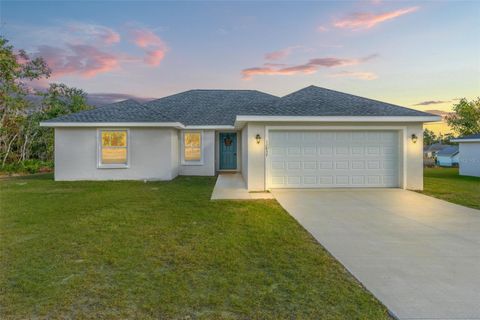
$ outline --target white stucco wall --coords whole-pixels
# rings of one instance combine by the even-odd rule
[[[245,126],[247,127],[247,132],[246,136],[248,148],[247,165],[246,167],[248,176],[246,181],[248,191],[261,191],[265,190],[265,124],[249,123]],[[261,139],[260,143],[257,143],[255,136],[260,133]]]
[[[463,142],[459,144],[459,164],[460,170],[459,168],[460,175],[471,176],[475,176],[480,177],[480,142]]]
[[[265,190],[265,148],[266,126],[313,126],[325,128],[334,126],[349,129],[356,127],[371,127],[382,128],[382,130],[399,130],[399,149],[400,187],[415,190],[423,190],[423,123],[354,123],[307,123],[247,123],[244,129],[246,137],[245,143],[248,145],[248,153],[244,162],[243,170],[242,174],[247,175],[246,180],[248,191],[258,191]],[[260,144],[257,144],[255,137],[258,133],[262,138]],[[414,133],[418,138],[417,142],[413,143],[410,137]],[[403,153],[404,147],[404,142],[406,153]],[[404,169],[406,173],[404,176]]]
[[[199,130],[203,132],[203,164],[200,165],[196,164],[189,164],[187,165],[180,162],[179,169],[179,175],[206,176],[215,176],[215,130]],[[180,133],[178,137],[179,146],[179,150],[178,155],[179,159],[183,159],[182,158],[181,152],[183,152],[182,147],[181,149],[182,143],[181,142],[182,136]]]
[[[406,167],[405,185],[400,186],[406,189],[415,190],[423,190],[423,123],[413,123],[407,125],[405,141],[406,145],[406,155],[403,155],[407,163],[403,165]],[[414,144],[411,140],[411,135],[414,134],[418,137],[418,141]]]
[[[171,151],[178,149],[178,131],[174,129],[156,128],[129,128],[129,155],[130,159],[128,168],[98,168],[97,149],[97,128],[55,128],[55,180],[141,180],[145,179],[152,180],[172,180],[178,173],[176,160]]]
[[[180,131],[176,130],[174,135],[173,133],[171,136],[171,143],[170,154],[172,166],[172,176],[175,177],[179,175],[180,155],[179,151],[180,147],[179,135],[180,136],[181,136]]]
[[[241,145],[242,155],[242,171],[241,169],[242,176],[246,184],[248,185],[248,141],[249,143],[248,134],[248,126],[245,126],[241,132],[242,141]]]

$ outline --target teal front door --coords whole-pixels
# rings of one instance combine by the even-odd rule
[[[228,132],[226,133],[219,133],[219,162],[220,160],[219,169],[222,170],[233,170],[237,169],[237,133]]]

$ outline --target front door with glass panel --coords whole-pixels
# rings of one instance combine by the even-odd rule
[[[219,133],[219,170],[233,170],[237,169],[237,134],[233,132],[228,132],[224,133]]]

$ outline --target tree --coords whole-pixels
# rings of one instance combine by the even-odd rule
[[[29,140],[28,148],[24,148],[21,153],[22,161],[31,157],[42,160],[53,160],[54,137],[54,133],[52,129],[38,126],[40,122],[60,116],[93,108],[87,104],[87,95],[83,90],[69,87],[64,84],[58,84],[52,83],[47,91],[43,93],[39,93],[42,97],[41,105],[39,111],[31,114],[28,118],[25,133],[25,141]]]
[[[22,124],[24,124],[26,115],[26,110],[31,104],[27,97],[31,91],[26,84],[26,81],[30,81],[50,76],[50,71],[42,58],[31,58],[25,51],[19,50],[17,54],[5,38],[0,37],[0,157],[2,168],[11,154],[12,150],[16,145],[21,134]]]
[[[45,120],[91,108],[86,101],[86,93],[82,90],[69,87],[63,84],[50,84],[48,89],[44,92],[30,88],[28,83],[36,79],[46,78],[50,77],[50,71],[44,60],[40,57],[32,58],[22,50],[16,52],[6,39],[0,37],[0,163],[2,168],[8,163],[21,162],[28,159],[53,160],[54,135],[52,129],[40,127],[39,123]],[[41,97],[40,105],[35,105],[28,96],[35,95]]]
[[[435,143],[438,142],[438,139],[434,132],[428,129],[425,129],[423,133],[423,141],[424,145],[430,145]]]
[[[476,100],[468,101],[467,99],[463,98],[456,104],[453,106],[453,110],[455,113],[447,117],[447,123],[451,126],[454,131],[460,135],[468,135],[478,133],[480,133],[480,97]]]

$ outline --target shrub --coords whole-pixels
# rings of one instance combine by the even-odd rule
[[[19,173],[27,173],[32,174],[42,172],[50,172],[53,168],[53,162],[49,161],[33,160],[27,160],[17,163],[6,164],[0,171],[8,174]]]

